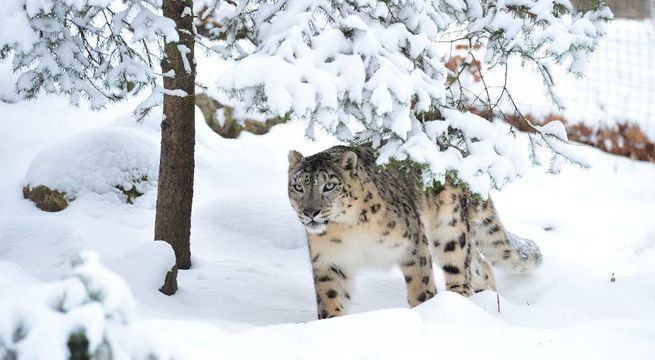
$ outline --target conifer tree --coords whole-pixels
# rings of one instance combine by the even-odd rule
[[[491,188],[498,188],[521,173],[521,161],[511,133],[468,111],[473,103],[500,114],[501,101],[492,99],[488,92],[477,95],[459,81],[459,75],[473,62],[465,60],[454,69],[447,69],[448,54],[440,48],[440,44],[459,41],[483,52],[485,67],[506,67],[511,58],[516,57],[533,66],[541,73],[545,87],[556,105],[561,105],[552,89],[551,65],[559,65],[578,75],[603,33],[603,25],[612,15],[607,5],[596,2],[592,9],[579,14],[567,0],[339,0],[280,0],[276,1],[244,0],[219,2],[214,12],[219,25],[210,31],[215,38],[224,40],[218,48],[224,57],[237,60],[235,66],[224,74],[218,84],[245,113],[283,116],[305,120],[310,138],[318,126],[350,143],[370,142],[378,151],[378,164],[387,164],[392,161],[419,163],[426,184],[442,183],[449,176],[485,197]],[[537,163],[536,146],[545,144],[552,152],[551,170],[556,171],[563,158],[584,166],[583,161],[565,147],[567,140],[562,124],[554,122],[543,127],[535,126],[520,115],[529,131],[533,161]],[[505,91],[501,94],[503,103],[513,103],[511,95]]]

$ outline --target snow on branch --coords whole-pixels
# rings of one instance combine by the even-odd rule
[[[515,179],[524,169],[524,165],[513,139],[507,137],[504,127],[500,126],[469,112],[464,113],[453,109],[442,109],[443,119],[421,122],[414,119],[413,128],[405,142],[399,139],[390,140],[380,147],[378,164],[386,164],[392,159],[401,161],[410,159],[423,165],[423,182],[430,186],[434,180],[442,183],[447,175],[465,182],[467,187],[472,191],[485,197],[492,188],[499,188],[506,183]]]
[[[369,141],[380,148],[379,163],[408,159],[423,165],[425,182],[442,181],[452,173],[484,197],[490,188],[498,188],[522,173],[512,136],[481,117],[459,112],[467,109],[462,102],[465,97],[453,97],[450,87],[454,73],[445,66],[448,56],[437,45],[452,34],[484,50],[483,59],[487,66],[505,65],[510,57],[517,56],[536,64],[543,74],[545,84],[556,102],[549,73],[550,63],[561,64],[576,73],[581,72],[588,53],[594,50],[603,32],[603,23],[613,16],[606,5],[598,4],[597,8],[583,14],[576,12],[567,0],[506,0],[494,1],[462,0],[437,1],[419,0],[382,1],[372,0],[298,0],[220,2],[213,11],[218,25],[210,31],[221,43],[221,55],[239,60],[219,80],[218,87],[233,98],[237,106],[252,113],[299,118],[306,121],[309,136],[317,125],[347,141]],[[571,159],[570,153],[562,150],[565,138],[554,141],[553,135],[533,126],[534,132],[541,135],[542,142],[559,156]],[[352,125],[352,119],[365,129],[358,133]]]
[[[0,15],[0,59],[10,58],[13,62],[14,71],[20,74],[17,84],[18,93],[26,98],[32,98],[41,93],[66,93],[71,102],[77,105],[81,99],[87,99],[92,108],[101,108],[109,102],[119,101],[144,89],[154,87],[159,76],[156,71],[163,56],[162,42],[177,42],[178,38],[174,21],[161,15],[161,0],[128,0],[124,1],[98,0],[8,0],[3,3],[3,11]]]
[[[154,108],[154,107],[159,106],[163,103],[164,95],[182,97],[189,96],[186,92],[180,89],[168,90],[160,86],[155,86],[152,90],[151,94],[144,100],[138,104],[134,112],[138,119],[141,119],[146,116],[148,112]]]
[[[184,69],[187,74],[191,74],[191,68],[189,60],[187,55],[191,53],[191,50],[185,45],[179,44],[181,45],[177,45],[177,48],[180,54],[181,58],[183,62]]]

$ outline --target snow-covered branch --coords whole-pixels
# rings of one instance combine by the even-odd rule
[[[93,108],[100,108],[109,102],[118,101],[155,85],[158,77],[156,70],[163,53],[161,46],[163,42],[178,42],[178,35],[173,21],[160,15],[161,0],[132,0],[119,2],[108,0],[9,0],[2,4],[6,11],[0,14],[0,58],[12,58],[14,70],[20,74],[17,85],[18,93],[27,98],[32,98],[43,92],[67,94],[72,103],[77,104],[85,97]]]
[[[416,0],[380,1],[279,0],[275,1],[243,1],[221,4],[214,13],[220,26],[211,30],[221,42],[226,56],[243,58],[224,74],[217,85],[242,108],[254,113],[300,118],[306,121],[309,136],[317,125],[347,141],[369,141],[380,148],[379,163],[384,164],[391,160],[409,159],[423,165],[425,183],[443,182],[447,174],[454,174],[484,196],[492,188],[498,188],[521,173],[522,169],[512,149],[512,135],[481,117],[465,112],[462,103],[472,95],[493,109],[489,94],[479,95],[459,83],[459,91],[453,92],[450,85],[459,78],[461,67],[454,72],[445,67],[448,57],[438,45],[453,34],[484,51],[483,60],[487,67],[506,64],[509,57],[516,56],[535,63],[542,72],[546,88],[552,93],[549,67],[551,63],[561,64],[577,74],[581,71],[587,54],[594,49],[603,32],[602,23],[613,16],[606,5],[600,3],[597,9],[583,14],[576,12],[567,0],[512,0],[492,1],[464,0],[438,1]],[[550,141],[543,141],[558,155],[565,155]],[[459,64],[470,67],[478,59],[472,58]],[[549,135],[534,127],[544,140],[551,140]],[[352,119],[365,129],[357,134]],[[247,36],[242,36],[244,29],[250,29]]]

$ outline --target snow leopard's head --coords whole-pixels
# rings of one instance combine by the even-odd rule
[[[289,164],[288,193],[291,204],[301,222],[309,233],[319,234],[325,232],[327,225],[331,222],[339,222],[340,218],[347,214],[352,202],[353,196],[354,184],[357,180],[358,157],[354,152],[343,146],[337,146],[311,156],[305,157],[295,150],[289,152]]]

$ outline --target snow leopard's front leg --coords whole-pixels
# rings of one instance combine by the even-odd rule
[[[350,301],[350,296],[348,288],[350,275],[341,266],[324,261],[319,250],[313,250],[310,245],[310,251],[313,273],[313,277],[316,295],[318,319],[323,319],[330,318],[346,314],[346,307]]]

